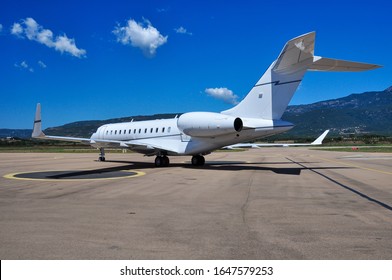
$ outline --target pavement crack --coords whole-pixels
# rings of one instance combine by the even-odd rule
[[[248,188],[246,198],[242,206],[241,205],[242,220],[246,227],[249,232],[250,229],[246,219],[246,214],[249,204],[249,200],[254,177],[254,172],[252,172],[252,173],[248,180]]]

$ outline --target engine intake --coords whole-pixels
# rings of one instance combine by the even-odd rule
[[[226,115],[218,113],[202,112],[193,112],[189,113],[186,113],[180,116],[177,123],[179,129],[184,133],[191,136],[198,137],[211,137],[240,132],[243,127],[243,123],[241,119]]]

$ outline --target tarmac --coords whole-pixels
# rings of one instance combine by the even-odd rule
[[[205,167],[191,167],[189,157],[170,157],[171,167],[154,168],[154,159],[131,153],[106,155],[107,162],[97,162],[98,154],[60,153],[1,153],[0,170],[0,259],[253,259],[392,259],[392,154],[383,153],[337,152],[314,150],[302,148],[272,148],[256,149],[240,152],[217,152],[207,156]]]

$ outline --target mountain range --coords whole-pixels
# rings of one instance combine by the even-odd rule
[[[288,106],[282,118],[295,124],[296,126],[286,134],[294,136],[305,136],[316,135],[326,129],[330,129],[332,135],[365,134],[392,135],[392,86],[382,91],[367,92],[359,94],[351,94],[342,98],[328,100],[305,105],[296,105]]]
[[[296,126],[288,132],[284,133],[285,137],[313,137],[327,129],[331,129],[330,135],[369,134],[385,135],[388,136],[392,135],[392,86],[382,91],[365,92],[358,94],[351,94],[342,98],[328,100],[305,105],[294,105],[288,106],[282,118],[284,120],[294,123]],[[136,121],[157,119],[172,118],[181,113],[174,114],[161,114],[149,116],[135,116],[104,120],[96,120],[75,122],[56,127],[47,128],[44,132],[49,135],[69,136],[78,137],[90,137],[96,130],[100,126],[107,123],[125,122],[133,120]],[[28,138],[31,134],[31,129],[0,129],[0,138],[11,137]]]

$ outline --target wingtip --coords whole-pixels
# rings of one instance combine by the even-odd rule
[[[311,143],[313,145],[321,145],[323,141],[329,132],[331,130],[327,129],[329,130],[325,130],[316,140]]]
[[[37,103],[33,127],[32,138],[41,138],[45,136],[46,135],[42,132],[42,128],[41,109],[41,104],[39,103]]]

